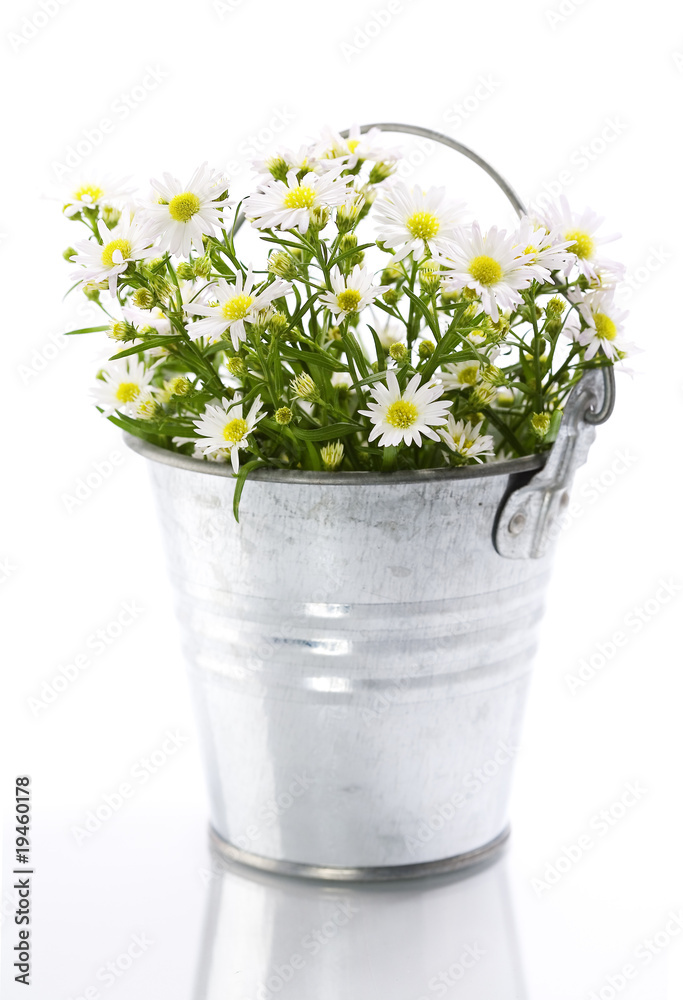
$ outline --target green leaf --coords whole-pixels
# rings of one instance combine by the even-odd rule
[[[329,263],[330,268],[338,264],[348,257],[361,252],[371,247],[375,247],[376,243],[367,243],[356,247],[355,247],[340,254]]]
[[[97,326],[67,331],[63,334],[66,336],[86,334],[93,332],[101,332],[109,329],[109,325],[105,325],[101,326]]]
[[[305,351],[292,347],[287,347],[280,345],[280,356],[287,360],[296,362],[309,367],[312,365],[331,371],[346,371],[347,367],[344,363],[336,359],[322,351]]]
[[[292,424],[289,425],[289,430],[298,438],[304,441],[324,441],[333,440],[356,432],[361,429],[358,425],[339,423],[336,423],[312,429],[304,429]]]
[[[177,335],[162,335],[154,337],[151,337],[139,345],[135,345],[120,352],[111,357],[109,360],[115,360],[140,353],[146,350],[162,346],[173,342],[178,343],[178,339]]]
[[[241,466],[239,472],[236,477],[236,481],[233,502],[233,513],[236,521],[239,522],[239,508],[241,496],[249,473],[259,466],[263,466],[267,464],[260,459],[255,459]]]

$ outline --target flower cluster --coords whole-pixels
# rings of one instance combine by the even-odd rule
[[[257,466],[328,471],[438,468],[518,457],[548,448],[557,433],[565,399],[586,368],[622,363],[628,350],[622,334],[624,316],[614,298],[622,267],[601,257],[601,220],[589,211],[574,215],[564,199],[547,218],[523,217],[515,230],[482,229],[444,189],[409,187],[394,178],[400,153],[383,147],[378,129],[362,134],[357,126],[346,136],[327,130],[317,141],[296,151],[282,150],[255,164],[254,189],[240,202],[229,200],[228,181],[204,164],[184,183],[167,173],[154,182],[149,200],[133,202],[126,185],[95,181],[71,193],[64,216],[85,225],[91,234],[65,252],[78,287],[106,314],[102,326],[76,332],[104,331],[115,343],[96,380],[95,402],[105,416],[134,435],[207,461],[228,462],[241,477]],[[237,233],[246,218],[264,246],[261,260],[243,260]]]

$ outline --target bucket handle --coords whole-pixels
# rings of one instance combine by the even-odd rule
[[[494,531],[495,547],[500,555],[509,558],[541,558],[558,535],[562,515],[569,503],[569,491],[576,470],[585,463],[595,436],[595,427],[608,419],[614,409],[615,393],[614,371],[610,364],[601,368],[587,370],[571,392],[566,404],[557,438],[543,468],[527,484],[508,495],[499,513]],[[488,162],[470,148],[446,135],[424,127],[397,123],[376,123],[360,126],[361,134],[375,128],[383,131],[410,134],[425,138],[453,149],[477,164],[490,176],[506,196],[520,217],[526,214],[526,208],[512,187]],[[347,138],[349,133],[345,131],[340,134]]]

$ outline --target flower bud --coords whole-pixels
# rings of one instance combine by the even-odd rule
[[[275,417],[276,422],[281,425],[287,425],[291,422],[293,415],[292,410],[286,406],[276,410]]]
[[[325,445],[321,449],[321,457],[326,471],[334,471],[341,465],[344,455],[344,447],[341,442],[338,441]]]
[[[419,275],[420,285],[424,292],[431,295],[435,293],[439,290],[441,283],[441,274],[438,266],[431,262],[429,262],[420,268]]]
[[[506,376],[502,369],[492,364],[490,364],[483,367],[481,371],[481,377],[484,382],[491,385],[501,387],[506,385]]]
[[[191,384],[188,378],[184,376],[177,376],[166,383],[165,386],[171,395],[180,396],[186,395],[191,390]]]
[[[534,413],[531,417],[531,424],[534,434],[541,440],[547,435],[550,425],[551,418],[549,413],[546,412],[542,413]]]
[[[290,281],[294,280],[298,275],[298,270],[296,262],[293,256],[287,252],[282,250],[278,250],[271,253],[268,260],[268,271]]]
[[[154,297],[148,289],[144,288],[137,288],[132,297],[132,301],[135,306],[141,309],[147,310],[151,309],[154,303]]]
[[[558,317],[562,315],[565,309],[566,302],[558,296],[555,296],[549,300],[546,305],[546,314],[549,316],[553,316]]]
[[[269,318],[266,325],[267,331],[274,337],[281,335],[287,330],[290,322],[286,315],[280,312],[274,312]]]
[[[77,251],[73,247],[69,246],[64,250],[62,255],[65,260],[72,263],[72,258],[76,255]]]
[[[369,184],[376,185],[381,183],[394,173],[396,169],[396,163],[389,161],[379,161],[372,166],[369,177]]]
[[[315,383],[309,374],[305,373],[301,373],[290,381],[290,385],[293,395],[298,398],[311,402],[315,402],[320,398],[318,389]]]
[[[210,277],[212,272],[212,262],[209,254],[208,253],[195,260],[194,265],[194,270],[197,277],[206,279]]]
[[[282,157],[274,156],[267,160],[265,165],[271,175],[275,180],[284,181],[286,180],[289,169],[287,162]]]
[[[248,374],[247,364],[246,366],[244,359],[238,356],[233,356],[228,359],[227,363],[227,367],[230,374],[236,377],[242,378]]]
[[[418,355],[421,360],[426,360],[433,354],[436,345],[431,340],[422,340],[419,345],[418,350]]]
[[[101,215],[102,219],[107,226],[107,227],[112,228],[117,225],[121,217],[121,211],[113,206],[109,205],[104,205],[101,211]]]
[[[309,231],[318,232],[325,228],[329,221],[330,214],[328,207],[316,207],[311,210],[310,215]]]
[[[176,272],[179,279],[187,281],[193,281],[196,275],[193,264],[183,261],[178,264],[176,268]]]
[[[408,350],[405,344],[396,341],[389,349],[389,354],[394,361],[401,362],[408,356]]]
[[[356,193],[354,197],[348,202],[340,206],[337,211],[335,221],[339,232],[343,234],[352,230],[359,220],[366,200],[362,194]]]
[[[396,305],[401,295],[401,291],[396,288],[390,288],[385,291],[382,295],[383,300],[389,305],[392,306]]]

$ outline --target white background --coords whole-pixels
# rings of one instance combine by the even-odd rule
[[[165,3],[42,0],[4,5],[1,31],[3,131],[0,267],[3,283],[3,471],[1,533],[3,637],[3,802],[8,803],[13,773],[31,773],[37,823],[45,824],[41,855],[48,868],[61,849],[81,873],[120,865],[126,831],[199,829],[201,842],[206,805],[194,731],[144,463],[124,448],[117,430],[99,417],[87,398],[103,341],[59,337],[63,330],[87,324],[93,312],[73,297],[63,304],[70,268],[60,257],[76,228],[60,215],[62,192],[93,175],[149,177],[166,170],[183,177],[204,159],[233,173],[235,193],[248,192],[250,155],[305,141],[324,123],[341,129],[356,121],[405,121],[441,129],[487,157],[530,203],[548,189],[562,190],[578,209],[591,204],[623,238],[614,251],[628,266],[629,337],[642,347],[636,378],[618,377],[618,405],[575,483],[580,510],[560,542],[514,790],[511,875],[530,1000],[587,998],[629,961],[635,947],[683,906],[681,867],[680,629],[683,577],[680,476],[682,403],[680,282],[682,229],[680,108],[683,89],[683,20],[677,6],[659,1],[643,7],[610,0],[463,3],[349,0],[340,6],[314,0]],[[100,833],[79,848],[70,832],[171,730],[188,740]],[[587,829],[594,815],[618,800],[630,781],[647,789],[640,802],[552,889],[538,896],[531,882]],[[675,939],[621,994],[629,1000],[679,998],[682,991],[680,939]],[[76,953],[52,1000],[88,985],[88,970],[118,947],[104,939]],[[100,656],[89,649],[89,636],[114,622],[127,601],[142,610]],[[109,903],[94,889],[87,906],[96,922],[117,906],[119,940],[137,926],[121,895]],[[35,706],[61,669],[85,650],[90,665],[48,705]],[[118,998],[138,996],[145,963],[151,983],[160,971],[150,956],[107,992]],[[164,996],[187,996],[184,978],[195,957],[187,953],[174,973],[172,948],[165,962]],[[465,198],[463,166],[445,158],[439,179]],[[574,694],[566,680],[589,658],[604,665]],[[99,465],[103,483],[77,504],[67,500]],[[69,918],[69,898],[43,899],[45,910]],[[649,619],[637,630],[630,615],[651,601]],[[629,640],[613,657],[607,644],[616,630]],[[656,604],[662,580],[670,581],[671,600]],[[146,905],[164,881],[157,870]],[[57,973],[43,958],[42,976]]]

